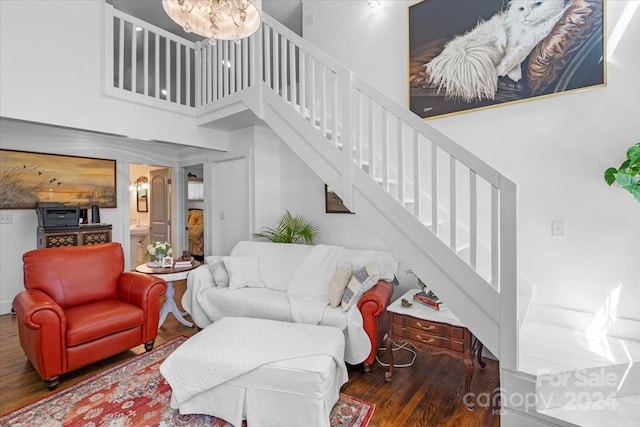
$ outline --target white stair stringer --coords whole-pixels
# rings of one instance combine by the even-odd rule
[[[367,181],[367,176],[356,171],[354,189],[354,210],[385,243],[394,252],[407,264],[418,277],[428,278],[430,287],[480,340],[493,354],[500,354],[499,338],[500,334],[499,301],[499,293],[483,279],[429,230],[385,192]]]
[[[492,353],[499,354],[500,323],[499,318],[499,293],[435,236],[416,218],[391,196],[373,179],[353,164],[353,204],[348,207],[364,220],[393,251],[420,277],[427,277],[434,290]],[[299,114],[292,114],[291,107],[276,94],[264,87],[263,96],[263,119],[315,173],[340,194],[342,179],[342,154]]]

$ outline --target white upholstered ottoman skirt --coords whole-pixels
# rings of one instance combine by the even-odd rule
[[[339,328],[248,318],[223,318],[190,338],[165,360],[160,369],[172,389],[171,406],[184,414],[195,413],[214,415],[238,427],[245,418],[249,427],[270,426],[329,426],[329,413],[339,397],[339,390],[348,379],[344,358],[344,334]]]

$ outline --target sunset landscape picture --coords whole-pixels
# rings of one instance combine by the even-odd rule
[[[37,153],[1,149],[0,154],[0,209],[24,209],[35,208],[37,202],[58,202],[67,205],[85,208],[95,205],[105,208],[116,208],[116,199],[115,160]]]

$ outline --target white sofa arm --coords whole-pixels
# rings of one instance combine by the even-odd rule
[[[213,322],[209,319],[197,300],[198,296],[209,289],[216,287],[212,273],[208,265],[205,264],[189,272],[187,279],[187,287],[182,297],[181,302],[183,307],[191,316],[198,327],[204,328]]]

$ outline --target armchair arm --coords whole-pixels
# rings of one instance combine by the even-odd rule
[[[381,280],[361,297],[358,303],[358,308],[363,316],[363,326],[371,342],[371,352],[364,362],[365,368],[365,372],[368,372],[375,359],[378,348],[388,328],[387,323],[386,307],[390,304],[391,297],[393,293],[393,285],[389,282]]]
[[[19,331],[20,344],[28,358],[43,379],[48,379],[57,376],[66,371],[67,362],[65,332],[66,328],[66,319],[63,309],[50,297],[40,290],[28,289],[19,293],[13,300],[13,307],[16,313]]]
[[[145,323],[143,331],[143,342],[147,342],[156,338],[160,313],[160,297],[166,292],[167,286],[166,282],[162,279],[155,276],[137,272],[123,272],[119,278],[118,289],[118,298],[122,301],[138,306],[144,311]]]

